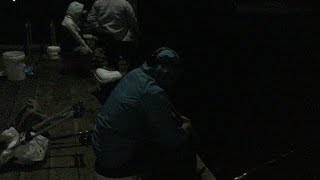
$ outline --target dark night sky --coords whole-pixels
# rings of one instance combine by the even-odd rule
[[[43,42],[44,41],[48,41],[49,33],[49,24],[51,19],[55,19],[59,24],[64,14],[67,6],[71,0],[16,0],[16,2],[12,2],[11,0],[2,0],[0,3],[0,22],[1,20],[0,30],[1,36],[0,43],[5,44],[21,43],[24,37],[23,32],[26,17],[32,20],[34,31],[38,33],[35,37],[35,41]],[[150,0],[145,2],[139,2],[139,15],[140,21],[145,28],[145,31],[151,31],[149,28],[160,25],[156,23],[160,21],[166,22],[167,28],[169,23],[178,23],[174,27],[179,28],[183,26],[190,26],[188,31],[191,32],[194,27],[191,27],[191,23],[201,20],[196,18],[202,13],[204,19],[207,13],[208,15],[214,11],[219,11],[223,13],[232,11],[233,5],[234,4],[231,0],[219,1],[215,1],[196,3],[190,1],[172,1],[166,0],[160,1]],[[301,7],[302,1],[297,0],[293,1],[288,1],[291,6],[299,4]],[[93,0],[81,0],[87,4],[88,4],[87,9],[90,9],[89,4],[93,3]],[[247,0],[236,0],[235,2],[243,3],[252,2]],[[163,27],[158,27],[161,28],[165,31],[167,30]],[[159,24],[163,26],[163,22]],[[184,21],[182,24],[180,20]],[[204,27],[206,26],[200,25],[200,26]],[[169,35],[172,32],[168,32]]]
[[[60,24],[64,15],[68,5],[71,0],[16,0],[16,2],[12,2],[11,0],[4,0],[0,2],[0,19],[1,23],[0,28],[1,37],[0,39],[0,43],[5,44],[20,44],[23,42],[24,34],[24,24],[27,19],[31,20],[33,26],[34,40],[36,42],[46,43],[50,42],[49,38],[50,34],[49,24],[51,19],[55,19],[56,23]]]

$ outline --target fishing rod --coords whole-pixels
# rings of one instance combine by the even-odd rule
[[[279,157],[275,159],[270,160],[258,166],[248,170],[248,171],[239,176],[234,178],[233,180],[243,180],[249,178],[247,177],[254,173],[260,171],[260,170],[268,168],[269,166],[278,162],[280,162],[280,160],[283,160],[292,154],[293,154],[297,151],[295,150],[291,150],[288,152],[283,154]]]

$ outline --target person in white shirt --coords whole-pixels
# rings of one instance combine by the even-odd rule
[[[87,21],[89,29],[102,41],[104,46],[107,46],[107,52],[111,59],[118,61],[121,56],[125,59],[131,58],[130,52],[135,45],[134,43],[136,42],[139,29],[137,19],[134,12],[133,8],[130,3],[125,0],[97,0],[88,14]]]
[[[125,0],[97,0],[93,5],[91,10],[88,15],[87,20],[89,25],[94,31],[111,35],[115,40],[122,41],[127,41],[131,42],[135,40],[138,30],[138,26],[137,19],[134,12],[133,8],[130,3]]]
[[[69,5],[69,6],[65,17],[61,24],[64,30],[66,36],[71,37],[63,41],[63,50],[68,51],[75,51],[79,50],[83,54],[93,53],[92,52],[92,51],[86,43],[81,35],[80,23],[80,19],[82,15],[84,9],[84,5],[78,2],[74,1]]]
[[[82,76],[90,76],[90,64],[91,56],[93,52],[91,48],[88,45],[83,38],[81,28],[81,19],[84,14],[84,5],[74,0],[68,7],[65,17],[61,24],[62,25],[61,48],[65,66],[62,70],[62,74],[66,74],[74,71]]]

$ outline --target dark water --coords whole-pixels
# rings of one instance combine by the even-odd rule
[[[185,86],[181,90],[187,98],[181,98],[185,107],[195,121],[194,123],[208,151],[209,164],[216,168],[221,170],[222,177],[229,177],[251,167],[255,167],[265,161],[270,160],[293,148],[297,148],[303,152],[308,152],[312,158],[308,162],[292,161],[284,166],[279,171],[263,172],[266,177],[274,179],[286,179],[290,177],[301,177],[299,179],[312,179],[312,175],[307,178],[300,174],[310,174],[319,172],[319,166],[310,164],[319,161],[316,151],[317,144],[319,137],[315,127],[317,114],[316,110],[312,110],[318,103],[317,87],[319,62],[315,61],[317,56],[316,49],[316,40],[320,37],[311,33],[316,31],[317,27],[312,25],[312,17],[300,15],[273,16],[255,15],[242,15],[230,16],[226,15],[223,21],[216,23],[212,30],[206,34],[207,43],[198,42],[193,51],[189,73],[184,82]],[[295,162],[299,171],[295,171],[291,165]],[[298,156],[303,159],[307,156],[299,154]],[[277,176],[272,176],[272,172],[277,173]],[[263,178],[258,176],[254,179]],[[311,151],[308,147],[312,146]]]
[[[319,27],[315,22],[317,18],[313,14],[295,13],[283,15],[261,14],[236,14],[225,7],[225,11],[217,10],[216,14],[211,8],[193,4],[192,10],[185,10],[182,16],[178,10],[175,15],[165,18],[160,25],[155,21],[147,37],[153,37],[156,33],[156,42],[163,42],[174,47],[184,47],[188,66],[186,74],[178,86],[176,101],[181,110],[193,119],[193,124],[197,130],[204,146],[204,156],[210,166],[223,179],[229,179],[244,172],[248,169],[259,166],[264,162],[280,156],[292,149],[296,149],[297,153],[275,165],[258,170],[253,179],[314,179],[320,168],[317,164],[319,157],[317,152],[319,139],[319,133],[317,133],[317,124],[319,98],[317,94],[318,88],[319,67],[317,45],[319,38],[317,34]],[[183,15],[190,13],[191,17],[186,19]],[[162,26],[166,23],[171,26]],[[146,40],[152,41],[152,38]]]

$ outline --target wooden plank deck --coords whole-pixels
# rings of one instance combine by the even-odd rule
[[[75,76],[63,76],[59,74],[61,67],[61,62],[45,60],[40,60],[36,68],[35,75],[20,82],[10,82],[0,78],[0,94],[1,98],[0,109],[0,126],[1,132],[12,124],[17,113],[25,104],[28,98],[33,98],[37,100],[43,112],[49,115],[54,114],[62,110],[66,107],[72,105],[80,100],[85,102],[86,111],[84,117],[77,119],[71,119],[57,126],[49,132],[51,136],[56,136],[67,135],[87,130],[92,130],[94,123],[95,114],[100,110],[100,104],[91,94],[90,90],[94,89],[96,84],[94,78],[81,79]],[[28,169],[19,167],[9,168],[0,173],[0,180],[19,180],[30,179],[53,180],[57,179],[78,180],[89,180],[94,179],[94,172],[93,168],[94,156],[91,147],[75,147],[80,144],[76,137],[54,141],[48,152],[46,160],[35,168]]]

